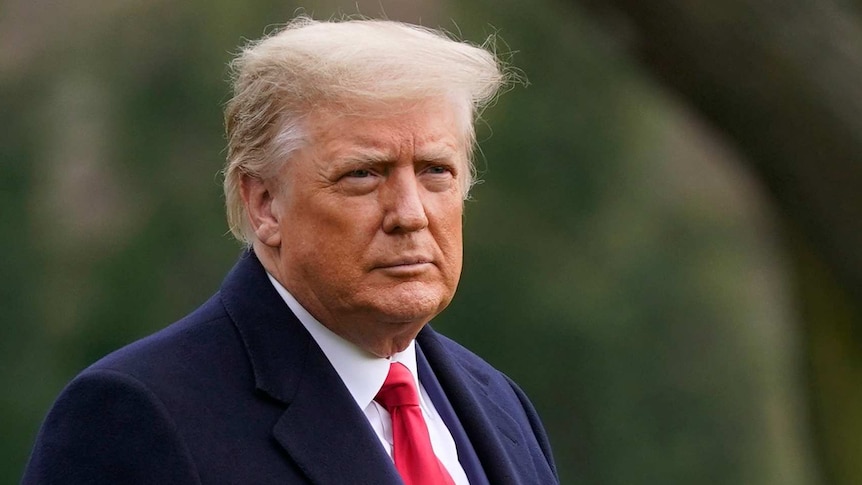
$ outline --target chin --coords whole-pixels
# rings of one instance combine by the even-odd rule
[[[394,323],[426,323],[443,310],[448,305],[452,295],[448,292],[443,292],[436,288],[432,290],[422,285],[417,288],[412,285],[400,285],[393,291],[387,291],[385,295],[378,295],[377,305],[374,305],[380,314],[385,315],[385,319]]]

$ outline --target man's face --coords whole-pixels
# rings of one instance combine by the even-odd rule
[[[270,270],[307,310],[332,331],[373,353],[384,356],[403,349],[427,321],[444,309],[452,299],[460,276],[462,261],[462,221],[463,199],[460,180],[467,175],[467,153],[455,108],[450,101],[428,101],[386,111],[374,110],[367,116],[315,111],[308,121],[310,143],[293,157],[270,188],[272,217],[278,221],[275,237],[264,242],[277,254]]]

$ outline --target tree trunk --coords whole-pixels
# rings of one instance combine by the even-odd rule
[[[834,484],[862,483],[862,329],[862,114],[862,26],[856,13],[829,0],[787,0],[779,3],[762,0],[603,0],[579,0],[584,5],[632,28],[633,45],[646,68],[714,125],[747,157],[747,162],[769,192],[787,224],[787,246],[796,265],[797,289],[805,337],[813,424],[824,478]]]

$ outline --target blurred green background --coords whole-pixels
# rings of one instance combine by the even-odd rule
[[[481,184],[476,187],[465,218],[465,270],[456,300],[434,323],[436,328],[468,346],[519,382],[535,402],[549,432],[563,484],[777,484],[862,483],[862,473],[838,455],[859,450],[858,415],[837,423],[846,433],[832,440],[821,416],[848,395],[860,396],[859,357],[838,358],[843,373],[820,370],[811,350],[810,318],[823,308],[858,329],[852,279],[835,277],[808,225],[798,224],[746,145],[718,119],[652,70],[640,55],[638,31],[644,20],[678,26],[687,20],[654,12],[629,12],[626,1],[616,1],[610,12],[589,2],[488,0],[338,2],[105,0],[5,0],[0,3],[0,246],[0,305],[3,315],[0,337],[0,427],[0,483],[17,483],[43,416],[63,385],[84,367],[114,349],[161,328],[189,312],[213,293],[241,250],[226,232],[219,172],[225,156],[221,109],[229,95],[226,65],[243,40],[258,38],[301,11],[320,19],[357,12],[443,28],[475,43],[496,32],[530,83],[504,95],[479,124]],[[800,281],[800,260],[810,261],[825,281],[815,299]],[[817,374],[837,377],[827,404],[818,402]],[[721,18],[719,8],[693,1],[705,18]],[[837,334],[838,343],[860,338],[853,329]],[[842,213],[848,222],[859,213],[852,207]],[[785,7],[749,0],[765,9]]]

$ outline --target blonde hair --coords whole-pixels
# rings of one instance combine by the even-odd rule
[[[469,168],[462,180],[462,192],[466,198],[475,179],[475,171],[471,156],[475,143],[474,121],[480,112],[515,75],[505,67],[493,50],[493,38],[480,47],[452,39],[443,32],[393,21],[367,19],[319,22],[304,16],[295,19],[275,33],[245,46],[231,64],[233,79],[233,97],[226,105],[225,120],[228,149],[224,178],[227,219],[231,231],[237,239],[249,243],[253,236],[247,220],[240,190],[243,175],[265,178],[273,176],[281,165],[307,141],[303,124],[305,117],[317,107],[323,105],[347,111],[359,106],[442,97],[452,99],[457,107],[463,107],[462,123],[467,147]]]

